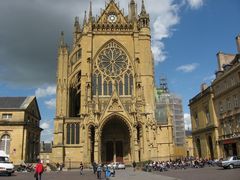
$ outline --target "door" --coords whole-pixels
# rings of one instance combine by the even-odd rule
[[[123,162],[123,145],[122,141],[117,141],[116,144],[116,161],[119,162]]]
[[[114,156],[113,147],[113,142],[112,141],[108,141],[106,144],[106,162],[108,163],[113,162],[113,154]]]

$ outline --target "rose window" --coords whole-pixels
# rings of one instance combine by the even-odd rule
[[[120,75],[127,69],[128,65],[128,59],[126,54],[113,43],[111,43],[101,52],[98,58],[98,62],[100,70],[110,77],[116,77]]]

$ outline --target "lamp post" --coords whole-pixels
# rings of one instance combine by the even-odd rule
[[[69,157],[69,169],[71,169],[71,159]]]

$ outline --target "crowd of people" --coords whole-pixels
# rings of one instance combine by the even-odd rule
[[[158,171],[167,171],[170,169],[178,169],[195,168],[202,168],[206,166],[213,166],[215,165],[215,161],[211,159],[195,158],[191,157],[189,158],[180,159],[165,161],[150,161],[144,165],[143,170],[148,171],[153,171],[151,170]]]
[[[101,179],[102,177],[102,176],[108,180],[110,177],[114,177],[115,175],[115,171],[114,167],[110,167],[104,164],[96,164],[96,162],[93,162],[92,166],[93,168],[93,173],[96,174],[98,179]]]

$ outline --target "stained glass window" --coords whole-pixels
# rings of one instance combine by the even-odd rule
[[[100,70],[106,74],[111,77],[115,77],[119,76],[126,70],[128,63],[127,55],[120,49],[118,48],[114,42],[110,43],[109,43],[106,48],[103,49],[98,58],[99,66]]]
[[[98,77],[98,95],[102,95],[102,76],[100,74]]]
[[[67,144],[70,144],[70,124],[67,124]]]
[[[108,82],[104,81],[104,95],[107,95],[107,83]]]
[[[128,91],[129,87],[129,81],[128,74],[125,74],[124,81],[125,91],[125,95],[129,95],[129,89]]]
[[[133,76],[134,75],[130,74],[130,95],[132,95],[133,89]]]
[[[119,95],[123,95],[123,84],[121,80],[119,83]]]
[[[107,95],[112,95],[112,82],[110,80],[109,85],[109,94]]]
[[[80,136],[79,131],[80,129],[78,128],[80,128],[78,123],[77,125],[76,123],[76,144],[79,144],[79,134]]]
[[[74,144],[75,142],[75,124],[71,124],[71,144]]]

